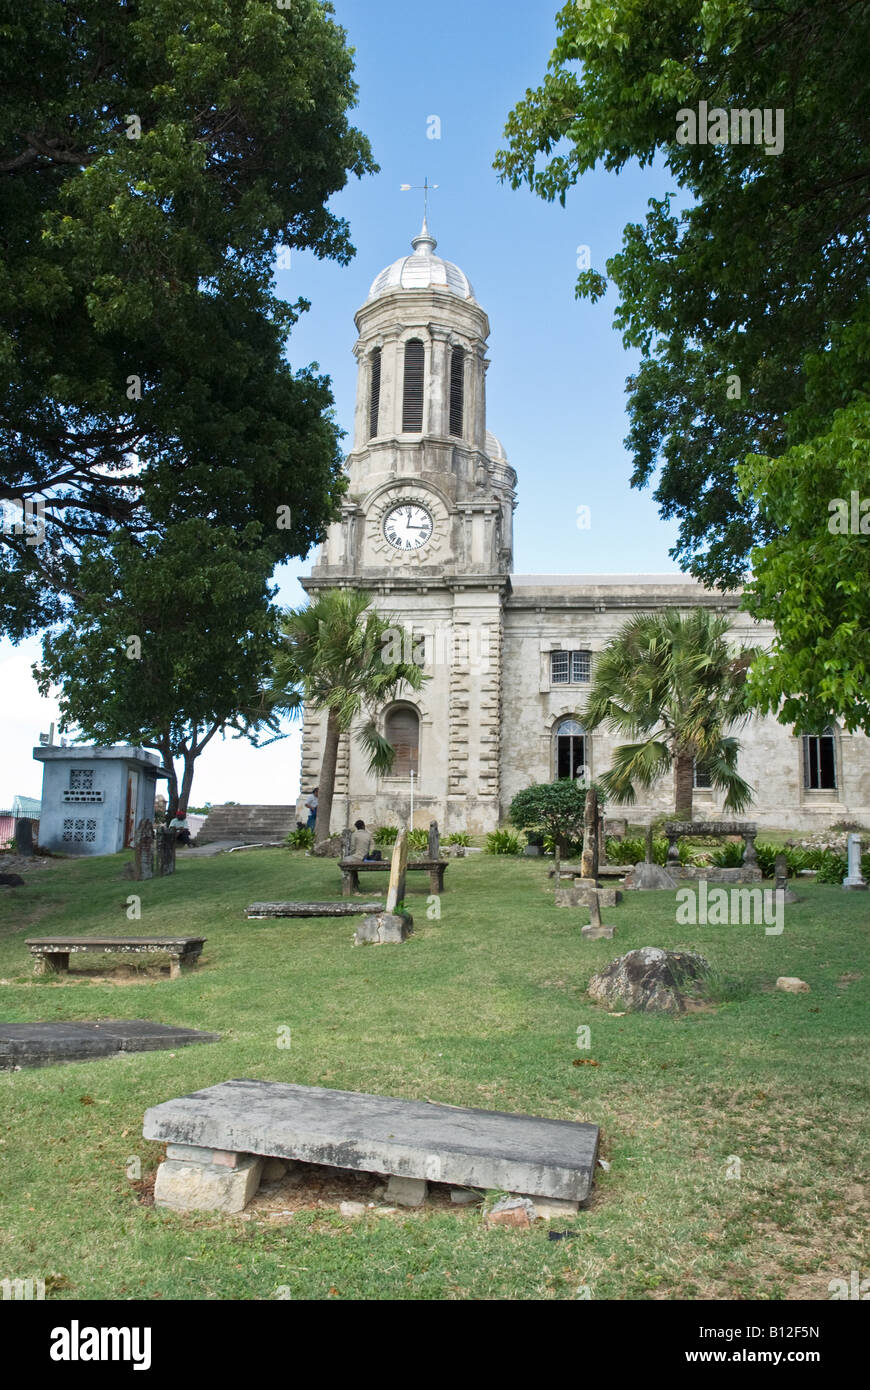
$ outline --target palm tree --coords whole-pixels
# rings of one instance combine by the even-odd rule
[[[377,728],[376,720],[379,710],[394,697],[403,682],[416,691],[428,677],[411,658],[411,635],[369,607],[373,596],[362,590],[335,590],[323,590],[309,606],[283,612],[279,626],[286,643],[276,653],[273,686],[274,697],[285,707],[299,713],[304,703],[327,712],[326,732],[320,776],[315,834],[315,843],[328,839],[340,737],[363,715],[368,715],[356,737],[369,756],[369,772],[383,775],[391,770],[396,753]],[[403,660],[388,659],[398,652],[410,659]]]
[[[747,720],[746,674],[754,654],[751,648],[732,650],[726,640],[730,621],[699,607],[684,615],[677,611],[639,615],[627,622],[598,658],[584,720],[590,730],[604,723],[635,741],[616,747],[611,769],[598,780],[604,792],[615,801],[632,804],[636,798],[636,787],[649,788],[660,775],[674,768],[676,819],[692,820],[695,766],[709,773],[713,787],[725,793],[724,808],[739,813],[751,803],[753,790],[737,771],[738,740],[726,730]]]

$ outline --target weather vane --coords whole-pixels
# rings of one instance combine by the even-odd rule
[[[437,184],[430,185],[428,182],[428,177],[426,177],[423,185],[419,185],[401,184],[400,191],[424,191],[424,219],[428,224],[428,205],[429,193],[439,188]]]

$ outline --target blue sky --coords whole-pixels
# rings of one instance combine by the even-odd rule
[[[355,398],[354,315],[380,269],[407,252],[421,221],[422,193],[399,191],[401,183],[438,183],[430,203],[430,225],[441,255],[463,267],[491,321],[488,426],[502,441],[518,478],[514,569],[521,573],[669,572],[677,569],[668,556],[677,528],[660,520],[650,493],[630,490],[631,461],[622,444],[627,431],[624,384],[635,363],[612,326],[614,295],[594,305],[574,299],[578,246],[587,245],[598,270],[620,248],[625,223],[643,220],[648,199],[674,187],[665,169],[587,174],[562,207],[499,184],[492,166],[509,110],[543,76],[555,37],[555,0],[440,0],[439,6],[409,6],[406,0],[335,0],[336,17],[354,48],[360,99],[353,121],[369,136],[381,173],[351,184],[331,203],[334,211],[348,219],[357,256],[348,268],[294,250],[290,269],[277,272],[279,294],[312,301],[290,339],[288,356],[295,367],[314,361],[332,378],[338,421],[350,432]],[[0,642],[0,726],[4,751],[0,807],[16,793],[39,796],[41,777],[30,751],[55,714],[53,702],[40,700],[29,673],[39,645],[34,640],[16,649]],[[296,730],[286,740],[260,752],[232,739],[212,744],[198,764],[193,801],[290,802],[298,787],[299,742]],[[279,572],[281,602],[296,604],[305,600],[297,579],[311,564],[302,561]],[[591,529],[576,527],[578,506],[591,508]],[[428,139],[432,115],[440,119],[441,139]]]

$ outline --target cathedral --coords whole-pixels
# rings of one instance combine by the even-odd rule
[[[371,592],[377,610],[413,634],[414,658],[423,660],[428,681],[378,713],[382,731],[397,753],[390,776],[373,777],[353,733],[341,737],[333,809],[333,832],[361,817],[371,827],[408,818],[413,795],[413,824],[437,820],[442,831],[488,832],[506,820],[512,797],[523,787],[568,776],[598,777],[608,768],[616,740],[606,727],[585,731],[584,708],[596,657],[629,617],[642,611],[703,606],[731,615],[734,644],[766,646],[774,630],[739,611],[739,595],[712,592],[681,575],[521,575],[513,573],[513,516],[517,501],[517,476],[499,439],[487,429],[486,382],[489,320],[463,270],[439,256],[425,220],[410,252],[379,273],[356,316],[358,379],[352,450],[347,461],[349,484],[340,520],[331,526],[304,586],[313,599],[322,588],[359,587]],[[870,739],[832,725],[812,736],[797,737],[771,717],[758,717],[736,731],[741,744],[739,769],[756,793],[747,817],[767,826],[820,831],[841,820],[870,823]],[[308,708],[302,726],[302,800],[319,781],[325,714]],[[630,807],[608,809],[639,824],[674,808],[673,778],[669,775]],[[695,817],[702,820],[722,817],[721,795],[696,772]]]

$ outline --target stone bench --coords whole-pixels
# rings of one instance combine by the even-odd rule
[[[206,938],[198,936],[136,937],[90,937],[51,936],[39,938],[30,938],[25,941],[34,959],[34,974],[67,973],[70,954],[89,953],[123,953],[141,955],[156,953],[167,954],[170,958],[170,979],[178,978],[182,970],[193,966],[201,953]]]
[[[360,891],[359,873],[389,872],[391,867],[390,860],[374,861],[361,861],[343,860],[338,863],[342,873],[342,897],[348,897]],[[430,893],[441,895],[444,890],[444,875],[450,861],[440,860],[421,860],[409,861],[406,865],[406,872],[428,871],[430,880]]]
[[[744,850],[739,881],[760,881],[762,876],[757,859],[755,841],[758,831],[757,823],[729,821],[711,822],[672,822],[664,824],[664,832],[669,842],[665,869],[679,877],[697,877],[681,866],[678,842],[680,838],[696,837],[705,838],[717,838],[725,836],[738,836],[744,838]]]
[[[429,1181],[510,1192],[574,1204],[588,1199],[596,1162],[599,1138],[598,1125],[450,1106],[292,1084],[235,1079],[147,1109],[142,1132],[146,1139],[167,1142],[167,1158],[158,1169],[154,1203],[180,1210],[241,1211],[257,1190],[265,1158],[279,1158],[389,1176],[392,1184],[405,1182],[404,1205],[420,1205]]]

